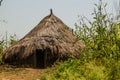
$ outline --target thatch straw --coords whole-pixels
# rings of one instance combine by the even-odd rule
[[[57,54],[59,55],[58,58],[74,56],[79,56],[80,54],[80,49],[85,47],[84,43],[81,41],[76,41],[77,37],[73,33],[58,17],[54,16],[54,15],[51,11],[51,14],[46,17],[32,30],[25,36],[14,45],[13,45],[6,50],[3,54],[3,59],[6,63],[10,63],[17,62],[17,60],[25,60],[34,53],[37,51],[35,50],[41,50],[45,51],[45,50],[49,49],[53,55]]]

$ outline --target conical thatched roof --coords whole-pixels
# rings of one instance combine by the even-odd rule
[[[76,35],[73,34],[72,30],[71,30],[57,17],[51,12],[51,14],[47,16],[32,30],[25,36],[14,45],[13,45],[6,50],[3,54],[3,60],[7,63],[13,63],[18,61],[16,60],[24,60],[24,61],[30,56],[34,53],[37,51],[35,50],[41,50],[43,51],[48,50],[52,55],[57,54],[59,55],[58,58],[62,58],[67,57],[65,58],[72,56],[79,56],[79,50],[85,46],[83,42],[82,41],[78,41]]]

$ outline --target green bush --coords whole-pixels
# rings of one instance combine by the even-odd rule
[[[98,66],[95,62],[83,63],[81,60],[77,59],[70,59],[66,61],[57,68],[57,70],[56,70],[50,74],[48,75],[46,75],[46,79],[49,80],[107,80],[107,75],[109,74],[105,74],[108,72],[104,71],[107,69],[105,67],[101,65],[102,66]]]
[[[76,26],[77,30],[76,31],[78,35],[78,38],[84,40],[87,46],[88,51],[89,50],[92,50],[93,51],[92,54],[92,59],[94,58],[99,59],[104,58],[104,57],[108,59],[111,58],[113,58],[117,60],[119,55],[120,55],[119,50],[120,52],[120,46],[118,44],[120,40],[119,35],[120,37],[118,28],[120,25],[115,23],[114,22],[111,17],[111,16],[106,13],[103,11],[106,5],[105,6],[102,2],[98,5],[96,4],[97,9],[94,10],[93,16],[93,20],[92,22],[87,19],[83,17],[82,18],[80,22],[80,25],[75,24],[77,25]],[[88,53],[85,55],[88,55],[92,53]]]

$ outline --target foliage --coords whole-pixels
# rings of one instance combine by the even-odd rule
[[[80,59],[76,59],[74,58],[66,61],[57,68],[59,69],[57,69],[49,75],[46,75],[46,79],[53,80],[119,80],[120,78],[120,23],[117,23],[113,21],[112,15],[107,13],[105,8],[106,6],[106,4],[102,3],[102,1],[100,0],[99,4],[95,4],[96,8],[95,7],[93,14],[92,12],[93,18],[92,22],[85,17],[82,17],[80,20],[80,24],[75,24],[76,26],[76,32],[78,36],[78,38],[83,40],[86,44],[86,49],[81,51],[81,57]]]
[[[104,76],[106,75],[104,71],[105,69],[105,67],[103,66],[98,66],[93,62],[89,63],[85,63],[85,65],[81,60],[75,59],[70,59],[67,61],[63,63],[65,64],[61,64],[59,68],[58,66],[58,69],[51,75],[50,75],[46,77],[53,76],[48,79],[53,80],[105,80],[108,79]]]
[[[80,39],[84,40],[86,42],[87,48],[88,49],[94,50],[95,53],[93,54],[95,57],[96,59],[98,55],[100,59],[105,56],[105,57],[110,58],[112,55],[112,58],[117,58],[116,52],[113,51],[119,51],[119,47],[120,47],[117,43],[119,39],[117,36],[118,35],[118,31],[117,27],[118,27],[117,25],[119,24],[115,24],[112,20],[112,18],[105,13],[102,12],[104,11],[102,11],[104,7],[102,7],[102,4],[98,5],[96,3],[97,8],[97,12],[95,9],[94,12],[95,13],[91,13],[94,15],[93,18],[94,21],[92,22],[88,20],[88,24],[89,22],[88,26],[85,21],[86,18],[82,18],[82,19],[79,26],[77,24],[76,27],[80,30],[76,31],[80,33],[77,33],[79,38]],[[97,55],[95,51],[99,52],[97,53]]]
[[[78,35],[79,39],[83,39],[85,42],[87,46],[86,51],[84,51],[81,57],[83,57],[82,61],[90,63],[94,61],[99,65],[101,65],[105,67],[106,68],[105,70],[108,77],[109,78],[104,80],[115,80],[120,79],[120,70],[120,64],[119,66],[120,58],[120,24],[113,21],[113,18],[104,11],[106,6],[106,4],[103,4],[101,0],[99,5],[95,4],[95,6],[98,8],[94,10],[94,13],[92,13],[93,17],[93,22],[90,21],[85,18],[82,18],[79,26],[77,24],[76,26],[78,29],[77,33],[78,32],[79,32]],[[86,22],[90,24],[87,24],[85,23],[86,19],[88,21]]]
[[[16,44],[18,40],[16,34],[12,35],[10,37],[9,45],[11,45]]]

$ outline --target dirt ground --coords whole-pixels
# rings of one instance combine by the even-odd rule
[[[17,68],[6,66],[8,67],[4,66],[0,66],[0,80],[40,80],[41,75],[47,70],[45,69],[41,69],[27,68]]]

